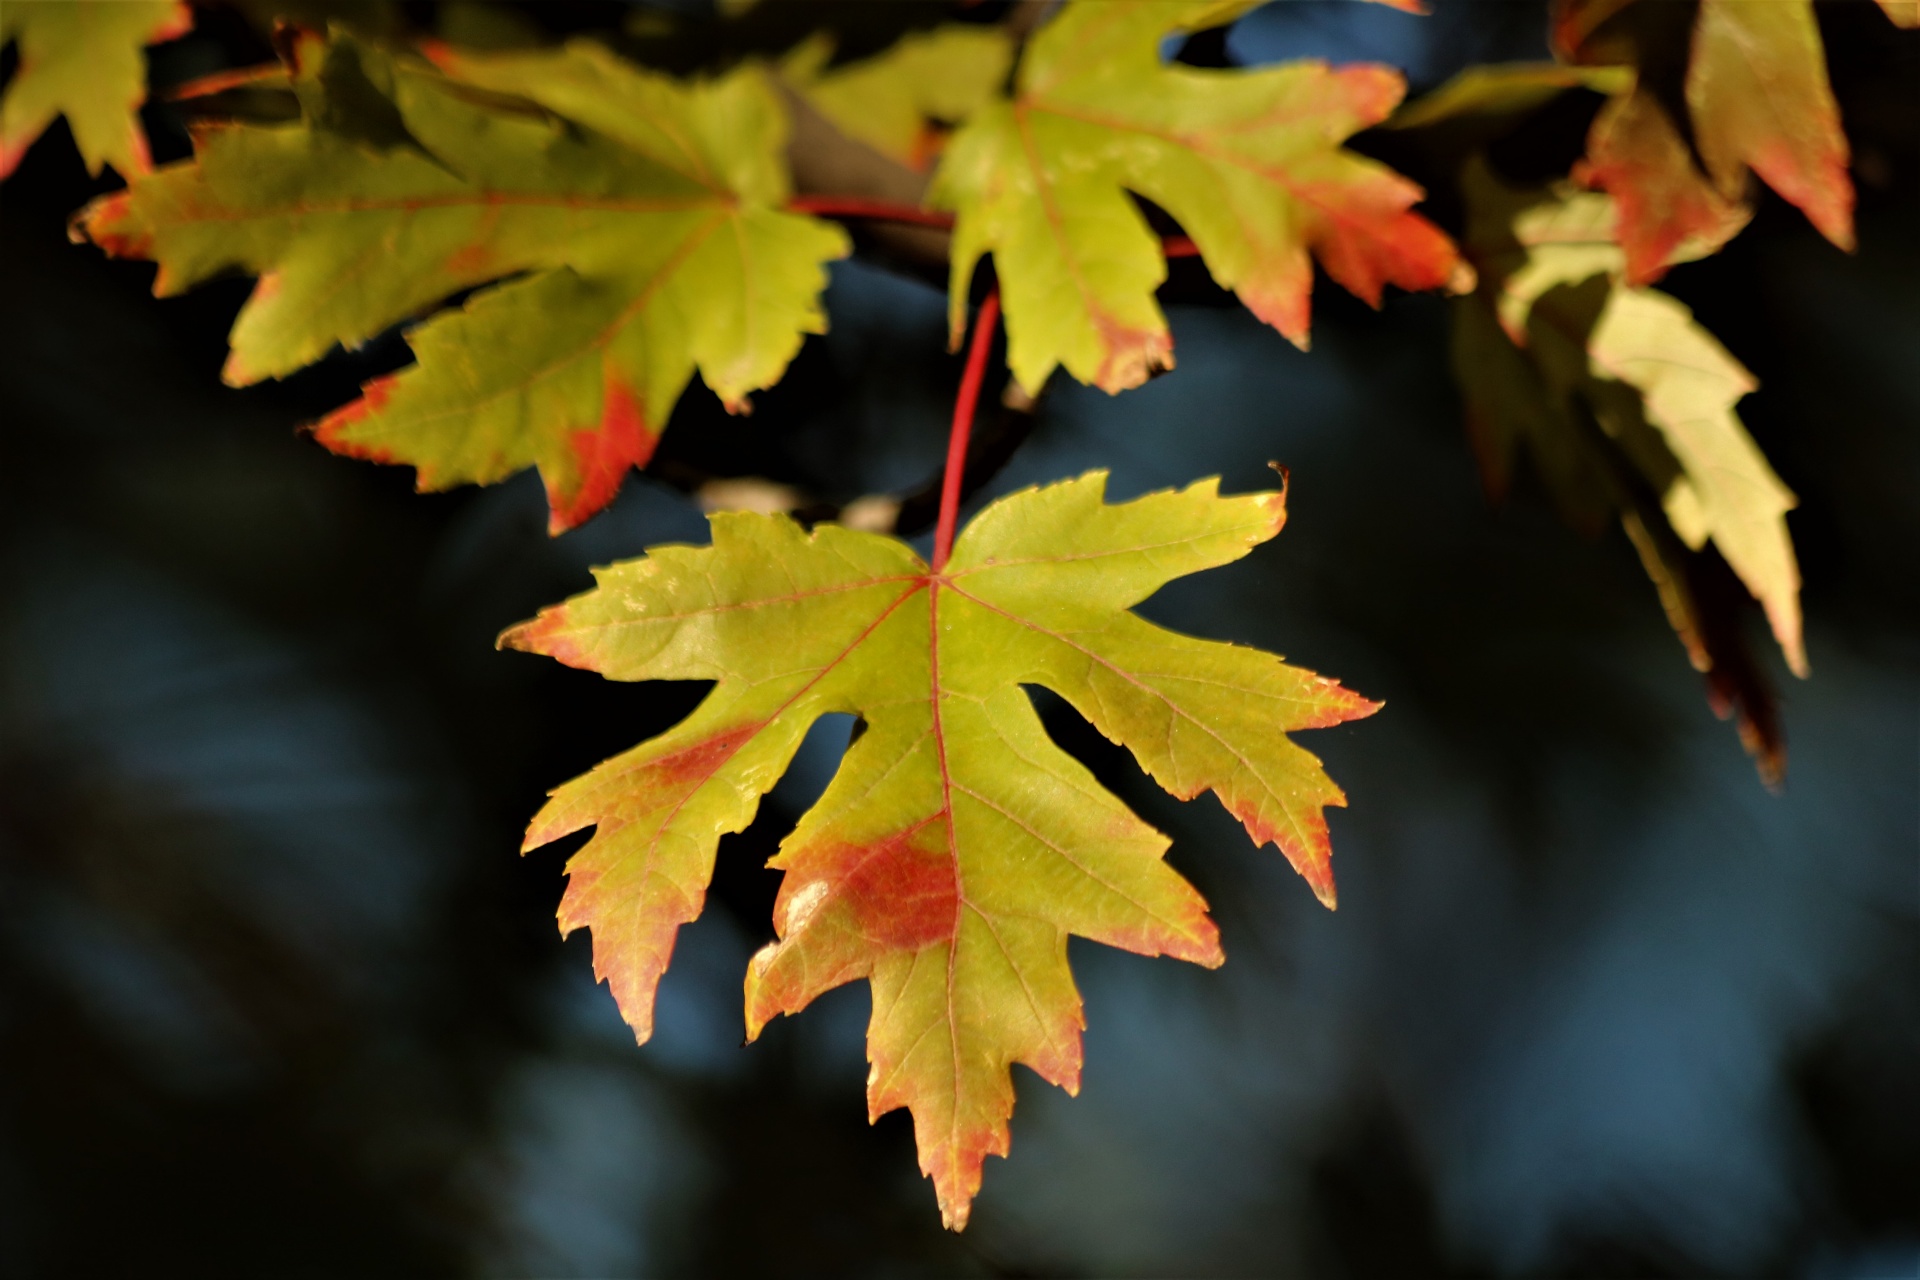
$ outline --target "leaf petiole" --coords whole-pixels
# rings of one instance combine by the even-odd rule
[[[1000,301],[997,288],[988,293],[975,320],[972,341],[957,395],[951,428],[931,564],[934,575],[943,570],[953,545],[970,437],[986,363],[999,317]]]

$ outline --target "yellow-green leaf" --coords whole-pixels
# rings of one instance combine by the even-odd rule
[[[1334,68],[1313,59],[1245,72],[1210,70],[1163,63],[1160,46],[1169,35],[1219,25],[1251,7],[1250,0],[1075,0],[1037,34],[1021,58],[1013,99],[984,110],[954,137],[937,172],[932,201],[956,212],[950,297],[957,334],[975,264],[993,253],[1006,313],[1010,365],[1022,386],[1034,393],[1056,366],[1112,392],[1131,387],[1172,363],[1171,337],[1153,294],[1166,275],[1162,248],[1129,192],[1148,198],[1172,215],[1195,242],[1215,280],[1297,344],[1307,344],[1313,257],[1343,286],[1376,304],[1386,283],[1419,290],[1463,281],[1463,267],[1449,239],[1409,209],[1424,193],[1412,182],[1340,145],[1350,135],[1387,117],[1405,92],[1400,73],[1375,64]]]
[[[621,680],[711,680],[714,689],[682,724],[558,789],[528,830],[529,849],[591,825],[596,833],[571,861],[560,925],[593,930],[595,963],[641,1041],[651,1032],[654,992],[680,926],[699,915],[720,834],[743,829],[820,714],[856,713],[864,724],[823,797],[784,842],[773,864],[786,872],[773,917],[778,939],[753,958],[745,983],[748,1035],[833,987],[865,977],[872,985],[870,1112],[908,1107],[948,1225],[964,1226],[986,1154],[1006,1154],[1014,1061],[1073,1092],[1080,1081],[1082,1011],[1065,956],[1069,934],[1215,966],[1223,959],[1202,899],[1161,857],[1168,845],[1050,740],[1021,684],[1051,687],[1177,797],[1213,790],[1257,843],[1275,842],[1331,907],[1334,895],[1323,806],[1345,803],[1316,760],[1285,734],[1371,714],[1376,704],[1258,650],[1183,636],[1143,621],[1129,610],[1171,579],[1238,559],[1282,527],[1283,494],[1219,497],[1215,480],[1110,506],[1098,474],[1000,499],[964,530],[943,573],[933,573],[902,541],[825,524],[808,534],[783,515],[716,513],[711,548],[667,547],[597,573],[599,587],[507,632],[501,641]]]
[[[1890,20],[1900,27],[1909,28],[1920,27],[1920,0],[1878,0]]]
[[[957,125],[965,122],[1000,91],[1011,65],[1014,47],[1006,34],[997,27],[955,24],[910,34],[880,54],[841,66],[828,66],[835,46],[824,33],[804,41],[779,62],[780,76],[842,131],[915,169],[926,167],[935,153],[933,124]]]
[[[9,0],[0,7],[0,46],[14,42],[20,60],[0,106],[0,179],[11,173],[28,148],[55,119],[64,114],[89,172],[96,175],[108,164],[127,179],[150,170],[149,150],[136,113],[146,96],[143,46],[176,38],[192,27],[192,13],[181,0]]]
[[[1478,438],[1503,451],[1517,438],[1530,438],[1558,492],[1590,511],[1596,489],[1579,477],[1582,423],[1589,422],[1613,441],[1659,497],[1672,530],[1695,550],[1711,539],[1764,610],[1792,670],[1805,675],[1797,565],[1784,516],[1796,503],[1743,427],[1733,407],[1758,383],[1671,295],[1626,284],[1626,256],[1616,241],[1616,206],[1599,193],[1521,191],[1504,187],[1476,160],[1463,182],[1471,210],[1468,243],[1480,272],[1480,293],[1461,303],[1455,354]],[[1547,397],[1522,389],[1526,372],[1507,358],[1489,359],[1488,312],[1516,348],[1524,349]],[[1487,463],[1494,474],[1504,474],[1503,457]]]
[[[849,248],[839,228],[785,212],[784,117],[774,93],[755,69],[687,86],[636,69],[585,42],[550,53],[469,58],[442,52],[443,70],[397,60],[341,38],[299,41],[295,76],[308,115],[294,126],[217,126],[199,136],[196,160],[163,170],[85,211],[78,228],[111,252],[157,259],[156,293],[172,294],[233,267],[262,277],[233,327],[226,379],[238,385],[285,375],[477,286],[493,285],[410,334],[419,364],[366,387],[363,398],[317,424],[317,437],[339,452],[415,466],[423,490],[494,481],[534,464],[546,481],[555,532],[585,519],[614,496],[629,467],[645,464],[673,407],[695,370],[731,406],[778,380],[806,334],[823,331],[824,264]]]

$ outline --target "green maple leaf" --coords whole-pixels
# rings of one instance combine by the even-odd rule
[[[362,399],[316,424],[316,436],[336,451],[416,467],[422,490],[496,481],[533,464],[543,473],[556,533],[587,518],[612,498],[630,467],[645,464],[674,405],[695,371],[733,408],[779,378],[807,333],[823,332],[824,263],[849,249],[839,228],[779,210],[789,194],[781,158],[786,118],[762,73],[751,69],[687,86],[635,69],[590,43],[541,54],[465,57],[442,52],[440,71],[339,38],[299,41],[292,76],[307,113],[295,126],[224,126],[201,132],[194,161],[165,169],[84,211],[77,227],[111,252],[157,259],[156,294],[169,295],[236,266],[262,278],[234,326],[225,378],[236,386],[284,375],[320,359],[337,344],[353,346],[461,291],[503,280],[410,333],[418,365],[367,385]]]
[[[1298,345],[1307,344],[1313,257],[1349,290],[1376,304],[1386,283],[1418,290],[1465,282],[1460,258],[1447,236],[1408,209],[1424,195],[1418,185],[1339,145],[1346,137],[1388,116],[1405,91],[1400,73],[1379,65],[1331,68],[1318,60],[1248,71],[1206,70],[1163,63],[1160,50],[1167,35],[1223,24],[1253,5],[1219,0],[1079,0],[1042,28],[1021,58],[1013,100],[988,108],[955,135],[938,169],[931,199],[957,213],[952,262],[952,321],[958,334],[975,264],[992,252],[1006,311],[1010,365],[1024,388],[1035,393],[1055,366],[1112,392],[1135,385],[1172,362],[1170,334],[1152,294],[1166,276],[1160,242],[1127,192],[1146,197],[1171,214],[1194,241],[1216,281]]]
[[[149,171],[149,151],[136,114],[146,95],[143,46],[176,38],[192,27],[192,12],[179,0],[10,0],[0,8],[0,46],[15,42],[20,62],[0,104],[0,179],[11,173],[34,141],[58,116],[65,116],[89,172],[96,175],[109,163],[125,178]]]
[[[848,136],[867,143],[885,155],[918,169],[926,166],[938,137],[929,127],[933,122],[959,125],[993,99],[1005,80],[1014,53],[1009,37],[998,28],[972,25],[950,25],[909,34],[883,53],[841,66],[828,66],[834,47],[831,38],[820,34],[799,45],[780,61],[779,76]]]
[[[1749,169],[1804,213],[1830,241],[1850,251],[1854,240],[1848,147],[1827,75],[1822,43],[1810,0],[1701,0],[1690,32],[1684,86],[1688,120],[1673,120],[1656,86],[1646,83],[1644,68],[1660,64],[1672,34],[1664,29],[1675,9],[1627,0],[1561,0],[1555,16],[1554,39],[1562,55],[1576,62],[1629,65],[1641,72],[1598,113],[1578,176],[1616,197],[1628,282],[1641,285],[1656,280],[1675,256],[1710,253],[1740,231],[1751,217]]]
[[[1274,841],[1330,907],[1334,896],[1323,807],[1345,802],[1316,760],[1284,735],[1371,714],[1377,705],[1261,651],[1177,635],[1128,611],[1170,579],[1236,560],[1282,527],[1283,494],[1219,497],[1216,480],[1108,506],[1098,473],[997,501],[965,529],[944,572],[934,573],[900,540],[823,525],[809,535],[784,516],[715,514],[711,548],[667,547],[597,573],[600,586],[506,632],[501,642],[622,680],[715,680],[706,701],[682,724],[560,788],[529,828],[529,849],[591,825],[596,834],[570,862],[560,925],[593,930],[595,965],[642,1042],[651,1034],[654,993],[679,927],[699,915],[720,834],[743,830],[819,715],[854,712],[865,724],[825,794],[785,841],[773,864],[786,872],[773,919],[780,939],[753,957],[746,984],[748,1035],[834,986],[865,977],[872,985],[870,1113],[908,1107],[948,1225],[964,1226],[986,1154],[1006,1154],[1014,1061],[1073,1092],[1080,1080],[1082,1011],[1065,956],[1069,934],[1213,966],[1223,959],[1202,898],[1161,859],[1168,840],[1139,820],[1048,738],[1021,684],[1051,687],[1177,797],[1213,790],[1258,844]]]

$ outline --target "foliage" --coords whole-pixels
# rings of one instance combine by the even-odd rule
[[[1385,283],[1423,290],[1461,279],[1459,257],[1445,234],[1408,209],[1423,195],[1417,186],[1338,144],[1391,112],[1405,91],[1400,73],[1378,65],[1334,69],[1312,60],[1251,72],[1216,72],[1163,64],[1158,52],[1165,37],[1229,20],[1254,3],[1109,1],[1073,7],[1043,29],[1022,58],[1012,99],[981,114],[954,138],[933,191],[934,202],[957,211],[951,293],[956,332],[970,279],[982,254],[992,251],[1007,310],[1010,367],[1025,389],[1036,392],[1057,365],[1107,391],[1130,389],[1173,363],[1171,337],[1152,292],[1166,277],[1159,244],[1128,190],[1155,201],[1191,236],[1218,282],[1298,345],[1307,344],[1312,251],[1341,284],[1377,305]]]
[[[1737,233],[1749,218],[1748,169],[1804,212],[1828,239],[1846,249],[1853,244],[1853,190],[1846,172],[1848,157],[1810,0],[1702,0],[1694,17],[1681,89],[1688,117],[1677,122],[1664,104],[1673,86],[1661,83],[1665,31],[1684,11],[1639,0],[1563,0],[1553,30],[1557,51],[1571,63],[1632,66],[1635,73],[1594,119],[1582,173],[1586,180],[1611,192],[1619,203],[1618,239],[1626,256],[1628,281],[1642,285],[1658,277],[1677,252],[1711,252]]]
[[[148,149],[135,112],[146,96],[141,46],[174,38],[191,28],[192,14],[181,0],[126,0],[122,3],[84,4],[61,0],[10,0],[0,11],[0,45],[15,42],[20,64],[0,106],[0,179],[12,172],[30,146],[57,116],[65,116],[89,171],[96,174],[108,163],[128,178],[150,169]]]
[[[416,59],[392,59],[349,38],[304,37],[291,45],[289,76],[310,89],[299,125],[237,125],[203,133],[198,157],[91,207],[77,225],[100,245],[160,262],[156,291],[165,296],[237,266],[262,278],[235,324],[225,378],[233,386],[288,374],[340,345],[353,346],[461,291],[504,280],[413,332],[418,367],[367,386],[363,398],[315,425],[316,437],[341,453],[416,466],[422,490],[496,481],[531,464],[543,472],[556,533],[581,522],[611,500],[628,470],[649,460],[660,430],[695,369],[731,405],[778,380],[806,333],[822,331],[823,263],[848,249],[839,229],[780,210],[788,189],[778,158],[785,123],[776,99],[757,71],[687,88],[632,68],[591,44],[547,54],[468,57],[442,52],[445,74]],[[475,89],[519,94],[526,105],[475,99]]]
[[[955,344],[980,298],[928,560],[895,536],[777,514],[717,513],[711,547],[655,547],[501,640],[616,679],[715,682],[687,721],[559,789],[529,829],[528,848],[593,827],[570,866],[561,927],[593,930],[596,965],[642,1041],[679,926],[699,915],[721,835],[742,830],[821,714],[853,713],[861,726],[827,792],[782,845],[776,935],[747,972],[747,1033],[857,977],[872,983],[870,1111],[908,1107],[948,1225],[964,1226],[987,1153],[1006,1154],[1014,1061],[1075,1089],[1082,1013],[1065,957],[1069,934],[1216,965],[1221,951],[1201,897],[1161,860],[1167,844],[1047,738],[1022,684],[1053,688],[1176,797],[1213,790],[1258,844],[1274,841],[1329,907],[1334,900],[1324,809],[1345,797],[1287,733],[1372,714],[1377,705],[1266,654],[1160,630],[1129,611],[1167,581],[1240,558],[1281,528],[1284,494],[1220,497],[1216,481],[1109,505],[1101,473],[1001,498],[954,538],[976,462],[969,434],[1002,299],[1012,413],[1029,410],[1056,369],[1117,394],[1174,365],[1158,291],[1174,256],[1198,256],[1213,284],[1304,349],[1315,267],[1375,307],[1388,286],[1455,293],[1453,347],[1470,438],[1495,496],[1511,486],[1520,442],[1576,527],[1622,522],[1717,709],[1734,714],[1766,780],[1780,780],[1785,749],[1765,677],[1742,641],[1739,603],[1757,601],[1792,672],[1807,675],[1789,492],[1735,414],[1757,381],[1656,279],[1727,244],[1753,217],[1757,176],[1842,249],[1855,239],[1848,152],[1810,0],[1558,0],[1550,27],[1557,63],[1473,69],[1407,107],[1399,71],[1304,60],[1253,70],[1191,67],[1166,56],[1182,39],[1236,20],[1255,0],[1073,0],[1032,31],[1033,5],[909,33],[893,47],[836,63],[834,36],[819,32],[684,79],[634,64],[635,39],[519,40],[517,20],[465,19],[488,51],[409,34],[398,10],[373,28],[281,27],[278,67],[228,70],[179,94],[204,96],[192,158],[147,174],[133,48],[180,30],[176,5],[9,4],[2,28],[22,53],[0,113],[4,168],[61,111],[92,170],[111,162],[131,184],[77,214],[73,231],[114,255],[154,260],[163,297],[235,269],[259,278],[232,330],[229,384],[282,377],[406,322],[417,361],[312,427],[335,452],[414,467],[422,490],[541,472],[556,535],[594,515],[653,451],[695,374],[734,413],[780,379],[807,335],[823,332],[826,264],[859,247],[896,266],[920,253],[946,269]],[[1579,159],[1546,174],[1502,172],[1501,149],[1572,105]],[[1895,26],[1920,24],[1913,0],[1881,0]],[[805,189],[801,172],[837,174],[848,186]]]

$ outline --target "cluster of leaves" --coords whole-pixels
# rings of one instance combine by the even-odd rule
[[[1853,240],[1846,151],[1808,0],[1708,0],[1684,9],[1639,0],[1562,0],[1552,24],[1559,64],[1478,68],[1409,107],[1394,69],[1305,60],[1254,70],[1192,68],[1164,58],[1168,40],[1235,20],[1258,0],[1074,0],[1030,35],[978,22],[917,33],[875,56],[839,64],[825,35],[705,78],[674,79],[589,40],[499,52],[285,26],[279,65],[228,72],[175,92],[205,98],[191,160],[149,173],[137,123],[140,45],[183,29],[179,5],[10,3],[1,22],[22,53],[0,114],[0,157],[8,163],[63,111],[92,168],[111,162],[132,184],[76,215],[75,237],[156,264],[163,297],[235,269],[259,280],[232,329],[229,384],[283,376],[407,321],[416,362],[312,426],[335,452],[414,467],[422,490],[541,472],[556,534],[592,517],[643,466],[696,374],[734,412],[779,380],[807,335],[824,331],[826,264],[854,247],[830,216],[874,213],[860,192],[797,195],[788,142],[805,114],[927,196],[890,216],[949,228],[950,312],[957,346],[987,257],[998,290],[981,309],[932,560],[888,534],[737,511],[715,515],[711,547],[664,547],[600,572],[598,587],[506,632],[501,642],[622,680],[714,681],[688,720],[559,789],[530,826],[528,848],[593,827],[569,866],[561,927],[592,930],[596,968],[643,1042],[678,928],[699,915],[721,834],[743,830],[819,715],[856,714],[861,728],[826,793],[781,846],[775,941],[753,958],[746,980],[748,1033],[853,979],[872,983],[870,1110],[908,1107],[948,1225],[964,1226],[986,1154],[1006,1153],[1015,1061],[1072,1091],[1079,1081],[1081,1010],[1065,955],[1069,934],[1214,966],[1222,955],[1203,900],[1161,859],[1167,844],[1049,740],[1021,685],[1053,688],[1176,797],[1213,791],[1258,844],[1275,843],[1329,907],[1335,898],[1324,809],[1345,797],[1287,733],[1370,715],[1377,705],[1269,654],[1166,632],[1129,611],[1168,580],[1237,559],[1281,529],[1285,492],[1221,497],[1214,481],[1109,505],[1101,473],[1003,498],[952,539],[978,367],[1003,304],[1011,376],[1031,396],[1058,370],[1116,394],[1173,365],[1172,337],[1155,297],[1173,252],[1190,252],[1256,316],[1305,349],[1315,268],[1376,306],[1386,286],[1456,293],[1455,348],[1471,434],[1491,488],[1504,490],[1521,440],[1575,524],[1621,519],[1718,706],[1733,710],[1770,779],[1784,760],[1764,682],[1741,644],[1726,569],[1762,607],[1793,671],[1806,673],[1786,490],[1734,415],[1754,379],[1654,281],[1673,264],[1713,252],[1747,222],[1755,172],[1842,247]],[[1514,186],[1488,163],[1489,147],[1564,93],[1602,94],[1582,160],[1559,182]],[[1428,152],[1465,215],[1458,240],[1414,210],[1423,188],[1346,143],[1374,125]],[[1920,21],[1911,0],[1881,0],[1896,23]]]
[[[1649,287],[1673,266],[1715,253],[1748,224],[1755,206],[1754,175],[1801,210],[1832,243],[1851,250],[1854,238],[1848,152],[1810,0],[1705,0],[1693,7],[1634,0],[1558,0],[1551,27],[1558,63],[1475,67],[1396,115],[1387,126],[1422,147],[1451,181],[1478,287],[1455,304],[1454,353],[1471,438],[1490,492],[1504,494],[1522,441],[1570,523],[1593,531],[1617,514],[1718,713],[1732,716],[1769,786],[1784,778],[1785,748],[1772,693],[1740,634],[1740,601],[1758,600],[1791,672],[1808,675],[1799,601],[1800,575],[1785,515],[1797,502],[1740,422],[1734,407],[1758,382],[1673,296]],[[1579,160],[1560,181],[1510,184],[1488,160],[1497,147],[1555,109],[1567,95],[1601,96]],[[1900,27],[1920,22],[1910,3],[1885,0],[1884,11]]]

